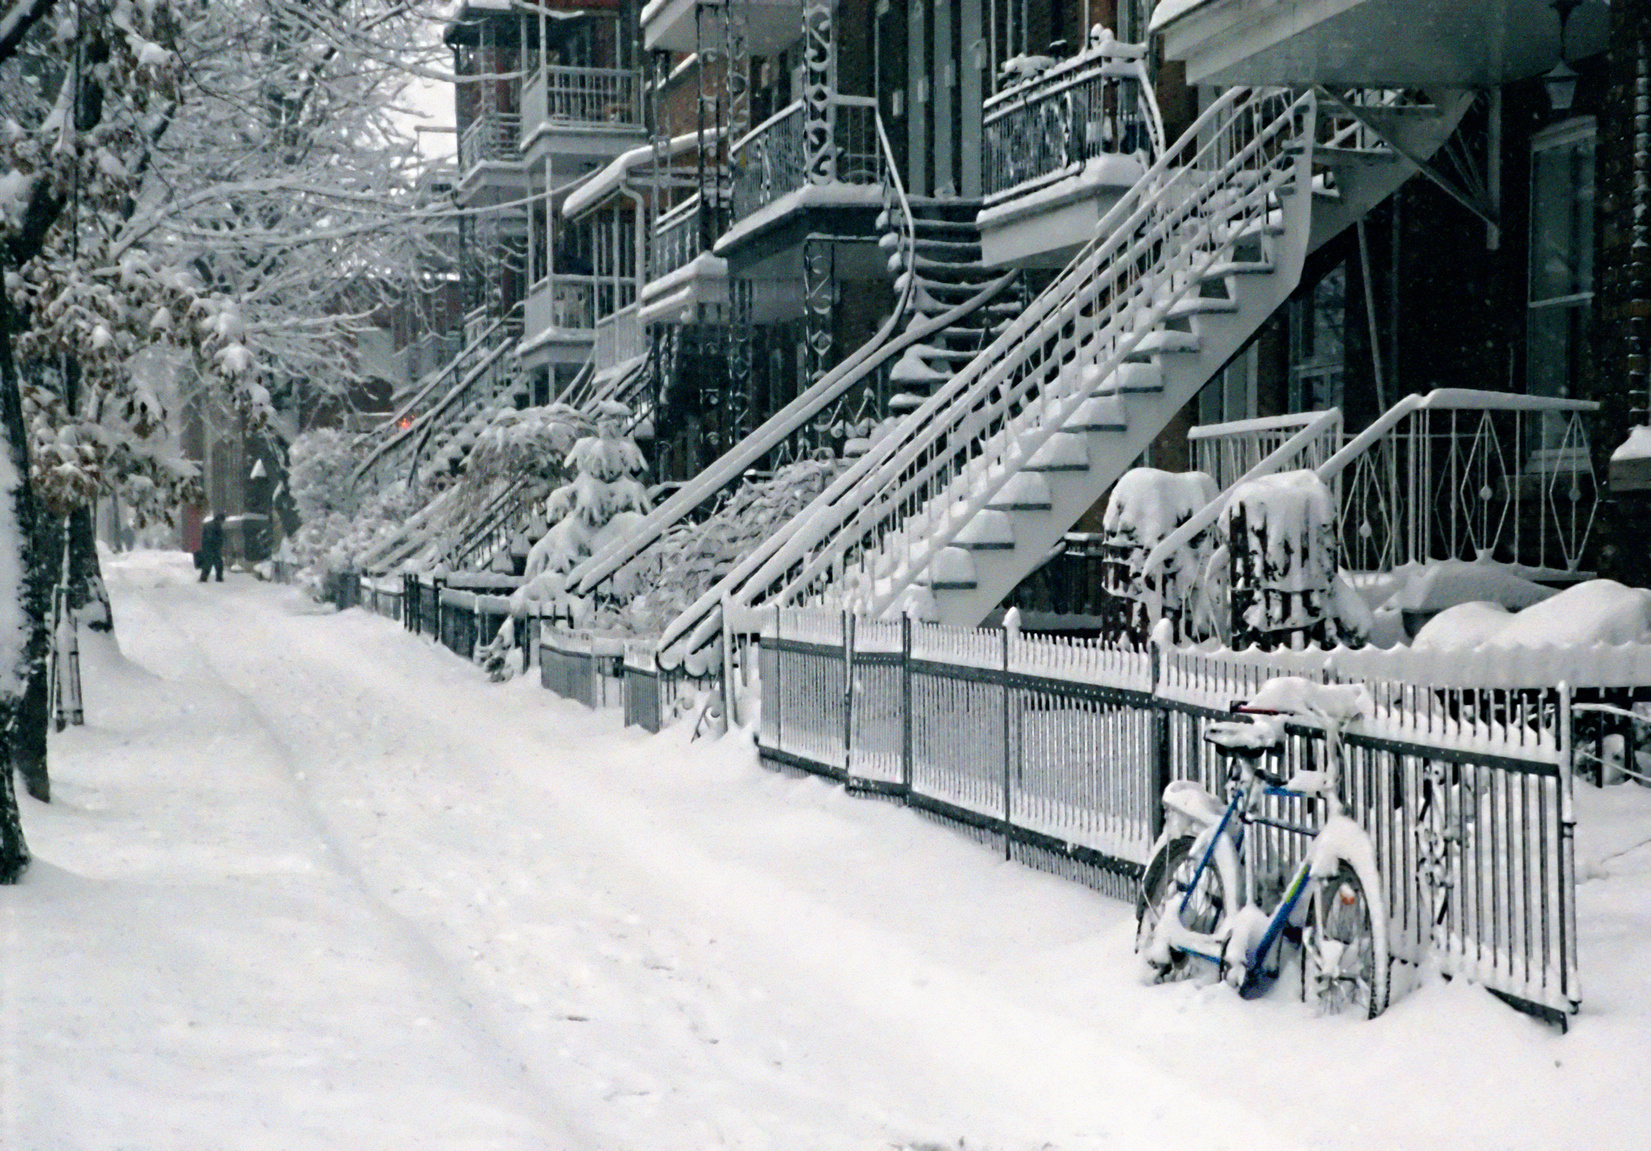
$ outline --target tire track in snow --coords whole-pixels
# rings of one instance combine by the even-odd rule
[[[293,808],[321,846],[333,871],[354,890],[403,951],[405,962],[448,1002],[448,1014],[470,1030],[474,1039],[496,1054],[495,1068],[513,1091],[521,1096],[523,1112],[534,1117],[547,1133],[558,1134],[557,1151],[598,1146],[587,1134],[574,1131],[554,1105],[554,1085],[545,1083],[530,1069],[529,1060],[509,1035],[491,1021],[489,1013],[467,986],[467,979],[417,921],[398,910],[378,893],[341,835],[315,800],[299,755],[278,724],[250,695],[234,686],[193,630],[179,623],[179,614],[152,612],[151,626],[165,627],[183,641],[202,684],[220,693],[264,738],[284,769],[277,778],[294,798]],[[197,597],[173,597],[173,606],[197,609],[203,606]],[[216,616],[224,607],[220,601],[209,608]],[[15,1146],[8,1140],[1,1147]]]

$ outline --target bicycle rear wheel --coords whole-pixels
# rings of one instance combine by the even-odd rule
[[[1147,949],[1162,918],[1167,914],[1174,914],[1181,905],[1181,897],[1192,882],[1199,860],[1192,855],[1193,837],[1183,836],[1169,842],[1149,861],[1137,901],[1137,935],[1135,949],[1138,954]],[[1186,901],[1182,923],[1192,931],[1207,934],[1213,932],[1224,914],[1225,900],[1218,868],[1210,865],[1199,879],[1198,887]],[[1159,982],[1187,979],[1195,973],[1197,960],[1172,948],[1167,966],[1154,963],[1153,968]]]
[[[1388,1006],[1391,978],[1391,960],[1386,937],[1385,909],[1378,893],[1372,896],[1351,866],[1343,861],[1335,872],[1317,881],[1311,892],[1301,948],[1302,993],[1304,1001],[1312,1003],[1325,1013],[1360,1012],[1372,1020]]]

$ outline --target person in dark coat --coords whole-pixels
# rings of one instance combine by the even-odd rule
[[[217,581],[222,583],[224,570],[223,551],[223,520],[221,514],[214,511],[202,525],[200,553],[198,563],[200,570],[200,582],[206,582],[210,573],[215,571]]]

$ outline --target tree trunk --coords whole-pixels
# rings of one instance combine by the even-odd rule
[[[5,436],[0,448],[16,479],[9,492],[0,489],[0,503],[8,504],[0,512],[0,534],[0,563],[23,575],[20,587],[0,589],[0,593],[26,599],[27,575],[30,549],[24,529],[26,507],[31,504],[27,465],[27,441],[11,335],[13,317],[8,295],[0,290],[0,428]],[[13,637],[0,636],[0,884],[15,884],[27,868],[30,858],[23,831],[7,743],[22,700],[18,684],[24,671],[22,645]]]
[[[75,508],[70,514],[67,525],[69,570],[67,574],[69,605],[78,621],[94,631],[110,632],[114,630],[111,602],[102,576],[95,535],[95,512],[91,506]]]

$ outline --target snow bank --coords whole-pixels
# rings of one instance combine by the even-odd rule
[[[1497,604],[1482,602],[1465,603],[1441,612],[1418,632],[1413,647],[1428,649],[1465,649],[1483,646],[1507,648],[1522,647],[1570,647],[1651,643],[1651,591],[1627,587],[1610,579],[1582,582],[1519,612],[1509,612]]]

